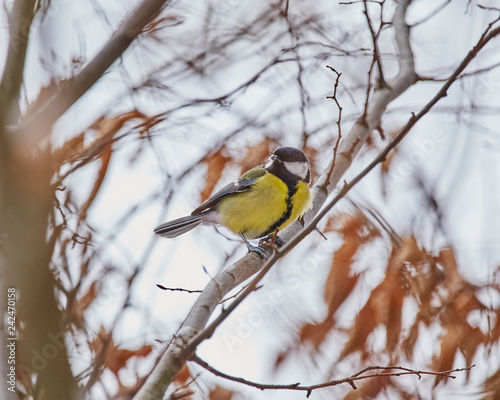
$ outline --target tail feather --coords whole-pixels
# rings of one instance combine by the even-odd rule
[[[189,231],[197,226],[202,223],[206,216],[202,213],[203,214],[191,215],[177,219],[164,223],[160,225],[154,229],[154,233],[162,237],[169,238],[173,238],[178,236]]]

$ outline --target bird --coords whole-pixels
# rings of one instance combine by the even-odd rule
[[[265,238],[258,244],[275,245],[281,246],[285,243],[276,234],[296,220],[302,218],[306,211],[311,208],[312,204],[309,186],[311,177],[309,161],[305,153],[298,149],[291,147],[279,147],[273,153],[265,164],[257,166],[249,170],[235,181],[225,186],[207,199],[187,216],[164,223],[154,229],[155,234],[165,238],[173,238],[183,234],[202,224],[215,225],[222,225],[240,237],[246,245],[249,252],[257,253],[261,258],[266,259],[266,253],[262,248],[252,245],[249,240]]]

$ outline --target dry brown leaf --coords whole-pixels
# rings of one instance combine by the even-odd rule
[[[192,377],[190,371],[186,363],[183,366],[177,374],[174,379],[174,382],[178,383],[180,385],[185,385],[189,379],[190,380]]]
[[[123,368],[124,368],[128,360],[133,357],[144,357],[151,353],[152,349],[152,345],[145,345],[140,348],[136,350],[121,349],[116,347],[111,350],[108,354],[106,358],[105,365],[108,369],[114,373],[118,379],[118,372]]]
[[[145,115],[136,110],[133,110],[110,119],[106,118],[101,118],[90,127],[100,132],[99,137],[90,144],[79,156],[79,157],[100,155],[101,165],[90,194],[85,202],[80,208],[79,216],[80,220],[84,220],[90,207],[95,199],[103,183],[107,173],[112,154],[112,149],[113,139],[116,134],[123,126],[128,121],[134,119],[148,119]]]
[[[113,397],[115,399],[132,399],[144,383],[146,379],[146,377],[140,377],[131,385],[124,385],[120,380],[118,389],[116,393]]]
[[[460,344],[464,336],[463,325],[456,322],[450,322],[446,327],[446,332],[440,339],[440,356],[434,361],[432,369],[437,372],[451,370],[453,367],[454,360]],[[439,384],[445,378],[442,376],[436,376],[435,381],[435,386]]]
[[[464,283],[464,279],[459,272],[455,257],[452,248],[447,248],[442,250],[439,255],[436,259],[439,264],[444,268],[446,283],[447,288],[452,292],[456,292],[462,287]]]
[[[104,327],[101,326],[98,334],[94,340],[89,343],[90,347],[94,352],[94,354],[99,355],[105,349],[104,366],[114,373],[114,374],[119,381],[118,373],[126,364],[129,359],[135,356],[138,357],[145,357],[152,352],[152,345],[145,345],[140,348],[135,350],[123,349],[116,346],[111,333],[106,331]]]
[[[342,218],[338,218],[335,224],[342,223],[337,229],[343,236],[343,243],[340,248],[336,251],[332,260],[332,264],[325,284],[324,295],[325,302],[328,306],[328,313],[324,321],[320,323],[306,324],[301,327],[299,337],[299,343],[309,342],[312,343],[316,351],[326,338],[335,325],[335,313],[352,292],[360,275],[351,273],[351,266],[355,260],[355,255],[363,245],[369,242],[378,235],[378,232],[371,227],[368,221],[359,214],[353,215],[347,215]]]
[[[208,156],[204,160],[204,162],[207,166],[207,174],[205,182],[205,186],[201,193],[201,202],[205,201],[212,193],[214,188],[220,179],[227,163],[232,160],[231,157],[224,155],[225,151],[225,147],[223,146],[216,152]]]
[[[424,250],[419,248],[416,238],[413,236],[409,236],[411,237],[404,238],[400,245],[395,248],[395,253],[391,257],[396,258],[392,261],[396,264],[396,268],[403,263],[420,264],[426,260],[427,254]]]
[[[112,337],[110,333],[106,331],[104,327],[102,325],[96,337],[93,341],[89,343],[90,347],[94,352],[96,354],[100,353],[103,348],[105,342],[108,342],[108,346],[110,347],[114,347],[114,342]]]
[[[344,242],[340,248],[335,252],[327,279],[325,285],[324,297],[325,301],[328,306],[328,317],[333,318],[338,309],[352,292],[359,278],[358,274],[351,275],[351,266],[354,260],[354,256],[359,248],[359,241],[349,236],[344,238]]]
[[[350,391],[344,398],[344,400],[354,400],[361,399],[366,400],[375,398],[384,388],[391,384],[390,377],[376,377],[378,378],[370,379],[366,380],[359,384],[356,384],[357,390]]]
[[[103,152],[101,156],[101,165],[99,169],[98,173],[91,191],[87,199],[80,208],[79,217],[82,222],[86,218],[88,210],[92,204],[96,197],[103,183],[106,176],[111,158],[111,147],[107,147]]]
[[[83,159],[87,158],[91,160],[95,157],[99,156],[102,152],[110,152],[113,142],[113,138],[116,134],[123,126],[127,122],[134,119],[140,119],[146,122],[152,120],[144,114],[135,109],[111,118],[105,117],[100,117],[88,128],[97,134],[95,138],[88,144],[84,146],[85,138],[89,130],[82,132],[75,137],[70,139],[59,148],[54,151],[53,159],[59,164],[66,162],[72,163],[79,159]]]
[[[391,183],[390,179],[389,170],[392,165],[396,155],[397,155],[397,148],[394,149],[388,154],[385,159],[381,164],[380,174],[381,178],[381,187],[383,196],[386,197],[387,193],[387,188]]]
[[[403,290],[395,284],[392,286],[396,289],[391,293],[389,303],[389,309],[386,321],[384,322],[386,326],[386,346],[388,350],[392,353],[395,349],[399,341],[401,332],[402,322],[402,310],[405,294]]]
[[[496,309],[494,313],[495,317],[495,323],[493,327],[494,328],[490,330],[489,335],[489,343],[493,343],[499,340],[500,338],[500,307]]]
[[[475,290],[472,286],[467,283],[458,293],[450,293],[452,299],[452,309],[453,311],[461,321],[466,322],[468,316],[470,312],[474,310],[483,311],[484,307],[482,303],[478,300],[475,294]]]
[[[415,264],[408,267],[408,272],[406,279],[408,286],[408,290],[420,305],[421,320],[427,325],[429,324],[427,316],[434,314],[432,302],[438,287],[444,282],[444,275],[441,270],[436,264],[431,256],[428,262],[422,261],[422,263]]]
[[[353,352],[360,351],[363,357],[367,357],[366,342],[369,335],[379,324],[384,324],[386,328],[386,345],[389,353],[395,349],[400,340],[402,316],[402,309],[407,290],[407,285],[405,281],[407,263],[418,263],[422,261],[423,251],[419,249],[414,237],[409,237],[393,249],[392,253],[389,259],[385,278],[372,292],[366,303],[357,316],[351,330],[350,338],[343,349],[341,357],[345,357]]]
[[[75,323],[79,326],[83,326],[83,315],[86,309],[90,306],[97,296],[98,292],[97,287],[97,280],[91,284],[91,285],[86,293],[82,296],[80,300],[76,302],[73,308],[72,314],[71,316]]]
[[[463,340],[460,344],[460,348],[465,358],[466,364],[468,366],[472,365],[474,356],[475,356],[479,346],[487,342],[487,337],[478,327],[472,328],[469,324],[465,322],[464,327],[465,332]],[[470,371],[467,371],[467,378],[470,374]]]
[[[105,361],[105,365],[109,370],[113,372],[118,380],[118,374],[121,369],[125,367],[128,360],[133,357],[144,357],[151,353],[152,349],[152,345],[145,345],[138,349],[134,350],[122,349],[115,347],[108,353]]]
[[[300,329],[299,334],[299,341],[302,345],[306,342],[311,343],[314,347],[317,350],[324,341],[328,334],[333,328],[333,320],[327,319],[320,323],[307,323],[303,325]]]
[[[288,357],[292,352],[293,350],[291,346],[289,346],[289,347],[282,351],[277,354],[274,364],[274,369],[277,370],[281,365]]]
[[[116,348],[108,353],[105,364],[106,368],[113,372],[118,379],[118,372],[123,368],[124,368],[128,360],[133,357],[135,352],[130,350],[124,349],[120,349]]]
[[[394,158],[397,153],[397,148],[394,149],[388,154],[385,159],[381,164],[381,173],[382,177],[386,176],[388,172],[392,162]]]
[[[377,310],[372,308],[372,301],[369,300],[356,316],[355,321],[352,328],[351,328],[349,340],[345,345],[340,357],[341,360],[353,352],[360,351],[365,359],[366,355],[365,348],[366,344],[366,341],[369,335],[375,328],[378,325]],[[371,298],[373,297],[373,292]]]
[[[484,383],[483,388],[484,386],[483,393],[486,395],[480,400],[496,400],[500,399],[500,367],[497,371],[490,375],[488,379]]]
[[[212,400],[231,400],[233,396],[234,392],[226,388],[224,388],[220,386],[216,386],[210,393],[209,395],[209,399]]]
[[[417,315],[416,320],[410,328],[408,334],[402,343],[401,347],[407,359],[409,360],[413,359],[414,350],[418,337],[419,333],[420,321]]]
[[[62,146],[54,150],[52,157],[56,164],[59,165],[63,164],[66,161],[73,162],[84,149],[84,140],[86,132],[84,131],[65,142]]]

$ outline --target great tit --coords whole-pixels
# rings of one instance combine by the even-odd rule
[[[276,233],[304,215],[311,206],[311,195],[309,190],[310,174],[309,162],[303,151],[290,147],[280,147],[274,151],[266,164],[255,167],[243,174],[238,180],[225,186],[206,200],[188,216],[173,220],[162,224],[154,229],[154,233],[162,237],[169,238],[177,237],[201,224],[222,225],[241,237],[250,252],[255,252],[265,259],[265,253],[262,248],[251,245],[248,240],[267,237],[272,237],[272,244],[276,238]]]

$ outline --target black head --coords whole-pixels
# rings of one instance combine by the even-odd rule
[[[265,166],[268,171],[278,176],[285,181],[296,181],[300,180],[310,183],[310,175],[309,162],[304,152],[295,148],[289,147],[281,147],[276,149],[271,157],[269,162]]]
[[[304,152],[295,148],[291,147],[280,147],[274,151],[273,155],[283,162],[304,162],[309,163],[309,162]]]

